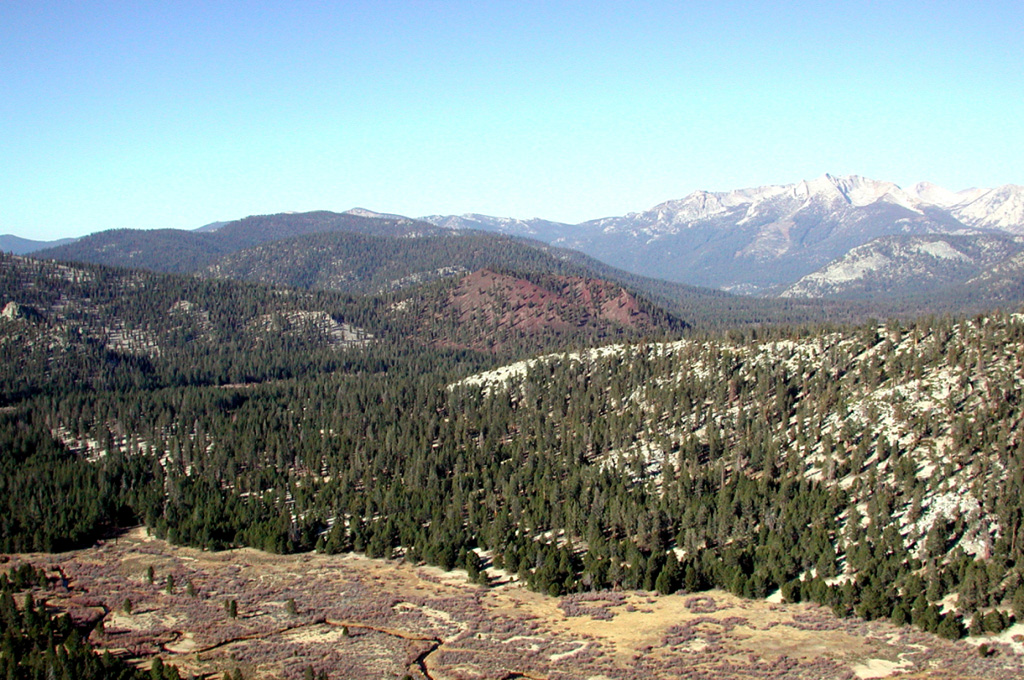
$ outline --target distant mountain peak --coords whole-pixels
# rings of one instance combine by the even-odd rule
[[[891,182],[874,180],[856,175],[838,176],[825,173],[816,178],[783,185],[767,185],[724,192],[697,190],[682,199],[663,202],[642,215],[656,216],[659,221],[676,224],[712,218],[745,207],[748,214],[740,221],[747,221],[756,214],[763,213],[763,205],[771,205],[778,209],[786,207],[793,212],[812,203],[817,205],[843,204],[855,207],[864,207],[883,200],[920,213],[920,201]]]
[[[401,215],[385,213],[381,213],[363,208],[356,207],[342,213],[342,214],[360,217],[386,219],[402,220],[407,218]]]
[[[539,219],[520,219],[471,213],[413,218],[356,207],[342,214],[325,211],[246,217],[201,234],[109,233],[102,238],[87,237],[73,248],[49,249],[39,256],[90,261],[121,266],[146,266],[163,271],[190,271],[204,267],[225,255],[263,243],[311,233],[342,231],[372,235],[418,236],[471,229],[521,236],[579,252],[643,276],[749,294],[768,294],[791,285],[868,242],[884,236],[969,235],[982,233],[1024,236],[1024,187],[1013,185],[952,191],[926,181],[904,188],[895,183],[863,176],[824,173],[812,179],[722,191],[697,190],[682,198],[662,202],[647,210],[592,220],[575,225]],[[907,252],[918,262],[927,262],[904,248],[892,262],[903,262]]]
[[[907,189],[907,193],[923,203],[944,207],[952,206],[964,201],[965,197],[962,192],[955,192],[926,181],[922,181]]]
[[[216,221],[197,228],[193,231],[203,233],[214,232],[216,231],[225,225],[231,223],[228,221]]]
[[[472,228],[533,237],[555,245],[576,249],[613,265],[650,277],[759,295],[796,281],[870,240],[889,235],[970,234],[988,230],[1024,235],[1024,198],[1019,187],[952,191],[924,181],[905,189],[896,183],[862,176],[824,173],[817,177],[787,184],[766,185],[724,191],[696,190],[682,198],[665,201],[643,211],[601,218],[574,225],[471,214],[460,216],[433,216],[422,218],[434,224],[459,229]]]
[[[997,188],[983,191],[976,197],[953,208],[953,214],[964,223],[975,228],[1004,230],[1016,234],[1024,234],[1024,185],[1007,184]]]
[[[23,255],[50,248],[72,243],[78,239],[74,238],[66,238],[53,241],[39,241],[20,237],[8,234],[0,235],[0,251],[5,252],[9,252],[16,255]]]

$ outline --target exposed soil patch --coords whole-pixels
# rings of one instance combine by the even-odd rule
[[[433,328],[444,318],[461,330],[459,343],[470,340],[469,345],[477,349],[487,350],[502,346],[501,338],[524,334],[564,333],[587,328],[594,332],[607,333],[614,327],[653,331],[659,325],[634,296],[619,286],[602,280],[563,276],[545,277],[544,283],[535,283],[523,278],[484,269],[464,276],[451,292],[440,311],[426,321]]]
[[[211,553],[171,546],[140,531],[87,550],[57,555],[14,556],[5,569],[26,560],[54,571],[49,590],[36,592],[54,608],[80,613],[82,621],[104,622],[91,633],[93,643],[146,665],[157,655],[181,668],[183,676],[219,674],[238,667],[247,678],[302,678],[308,666],[333,678],[409,677],[434,680],[522,678],[620,680],[645,678],[736,679],[770,678],[843,679],[878,677],[1008,680],[1024,676],[1024,662],[1007,645],[991,658],[981,658],[971,644],[948,642],[909,628],[835,618],[823,607],[741,600],[725,593],[661,596],[643,592],[608,592],[554,599],[511,584],[489,590],[437,569],[355,556],[275,556],[248,549]],[[232,619],[224,602],[235,601],[238,615]],[[56,574],[58,566],[66,576],[67,588]],[[167,575],[173,575],[174,587],[167,591]]]

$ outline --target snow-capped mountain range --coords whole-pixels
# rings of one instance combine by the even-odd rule
[[[646,211],[570,225],[538,219],[522,220],[475,215],[426,217],[421,219],[448,227],[484,229],[525,236],[580,250],[614,265],[648,276],[754,294],[771,294],[789,286],[875,239],[892,236],[997,234],[1024,235],[1024,186],[1008,185],[993,189],[971,189],[955,192],[924,182],[905,189],[893,183],[857,176],[823,175],[813,180],[720,192],[696,191],[682,199],[667,201]]]
[[[696,191],[683,198],[667,201],[645,211],[593,220],[574,225],[541,219],[519,219],[476,214],[427,216],[419,219],[445,229],[476,229],[524,237],[580,251],[609,264],[645,276],[747,294],[825,297],[868,297],[913,291],[920,293],[971,283],[975,290],[999,288],[1024,299],[1024,255],[1018,252],[1024,240],[1024,187],[1017,185],[952,191],[923,181],[905,189],[894,183],[862,177],[824,174],[816,179],[721,192]],[[416,223],[404,217],[357,208],[342,215],[311,213],[327,220],[309,218],[298,233],[318,231],[350,218],[361,220],[360,232],[373,231],[376,219]],[[0,250],[22,253],[42,252],[44,257],[72,257],[68,254],[41,250],[58,244],[0,236]],[[251,217],[227,227],[246,243],[251,242]],[[198,232],[218,232],[231,222],[206,225]],[[190,247],[201,250],[209,245],[191,238]],[[404,230],[410,238],[423,232],[414,228]],[[124,242],[124,233],[113,238],[112,244]],[[103,258],[111,253],[103,245]]]

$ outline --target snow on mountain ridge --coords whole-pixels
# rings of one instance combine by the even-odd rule
[[[883,200],[922,214],[920,206],[923,201],[908,193],[892,182],[874,180],[856,175],[836,177],[826,173],[815,179],[780,185],[770,185],[722,192],[696,191],[681,199],[664,202],[643,213],[632,213],[619,219],[607,218],[599,222],[635,221],[638,217],[651,226],[678,227],[726,214],[736,209],[746,207],[745,215],[736,223],[742,225],[773,211],[790,214],[815,203],[828,206],[845,204],[856,208],[864,207]]]
[[[452,229],[475,229],[535,238],[549,242],[555,242],[562,232],[573,225],[549,221],[540,218],[522,219],[507,217],[497,217],[474,213],[467,213],[460,215],[433,215],[417,218],[421,221],[428,222],[440,227]]]
[[[496,217],[473,213],[454,216],[435,215],[418,218],[438,225],[459,228],[477,226],[509,233],[537,234],[539,226],[553,225],[561,228],[586,225],[606,233],[627,232],[641,234],[677,233],[681,229],[703,221],[729,217],[743,209],[742,216],[734,224],[742,225],[761,219],[772,220],[772,213],[777,213],[776,220],[809,206],[864,208],[880,201],[899,206],[918,214],[923,214],[922,206],[929,205],[948,208],[973,202],[995,190],[987,189],[970,189],[954,192],[928,182],[920,182],[905,190],[893,182],[872,179],[857,175],[837,176],[825,173],[816,178],[788,184],[765,185],[720,192],[697,190],[680,199],[668,200],[643,211],[595,219],[576,225],[549,222],[538,218],[526,220],[508,217]],[[979,205],[976,212],[982,213],[984,209]]]
[[[986,190],[971,201],[954,207],[952,211],[956,218],[973,227],[988,229],[999,229],[1018,234],[1024,234],[1024,186],[1009,184],[993,189]]]
[[[858,207],[865,207],[883,199],[920,213],[919,202],[892,182],[873,180],[856,175],[838,178],[826,175],[853,206]]]
[[[825,173],[813,179],[723,191],[696,190],[682,198],[662,202],[647,210],[597,219],[575,225],[472,216],[457,218],[426,218],[433,223],[460,228],[480,228],[528,236],[584,252],[605,262],[647,276],[753,294],[766,294],[792,284],[875,238],[893,235],[975,235],[980,233],[1024,235],[1024,188],[1010,185],[996,189],[971,189],[955,192],[924,181],[905,189],[895,183],[854,175],[841,176]],[[927,269],[935,266],[921,253],[908,251],[887,255],[895,267],[911,261]],[[933,253],[948,269],[960,266]]]
[[[973,188],[955,192],[926,181],[922,181],[907,189],[906,193],[915,198],[920,202],[946,208],[971,201],[989,190]]]

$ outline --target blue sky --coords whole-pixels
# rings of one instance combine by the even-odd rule
[[[251,214],[360,207],[415,216],[472,212],[573,222],[645,209],[698,189],[721,190],[814,178],[822,173],[858,174],[908,185],[924,179],[954,189],[1024,182],[1024,3],[1018,2],[425,2],[64,2],[7,0],[0,4],[0,232],[45,240],[111,228],[190,228]]]

